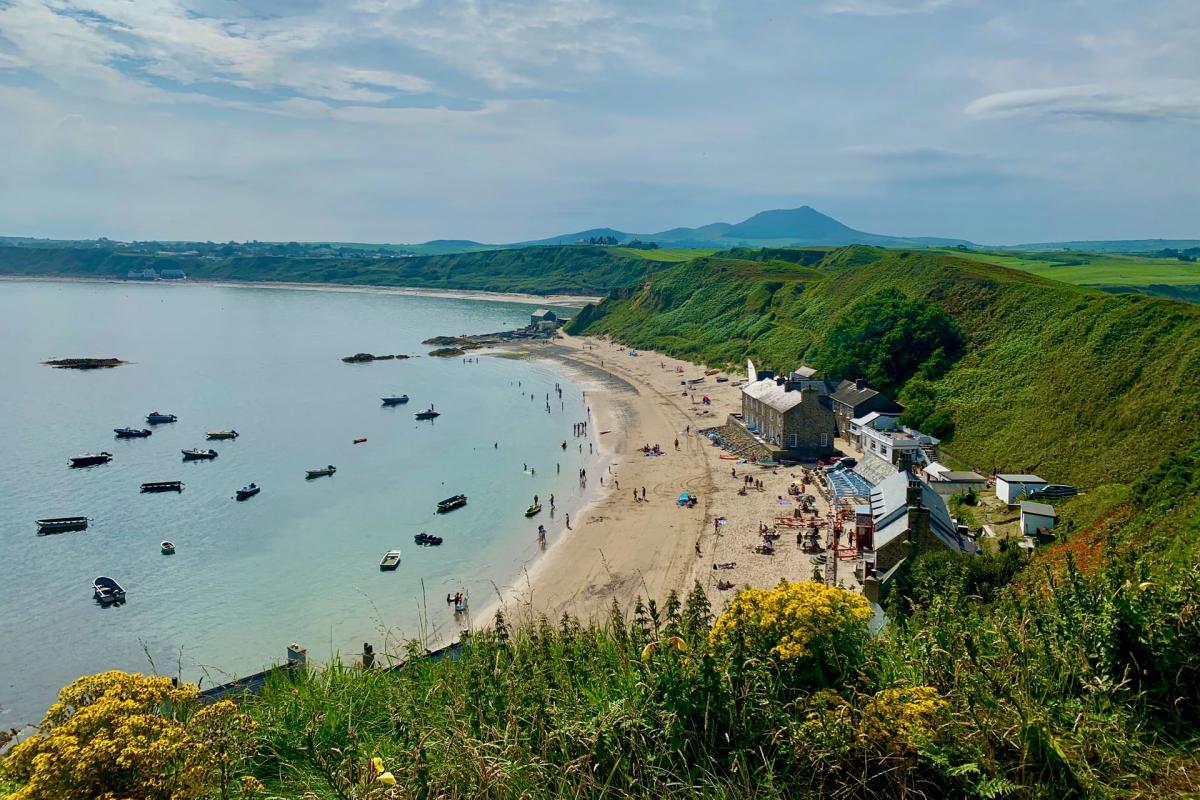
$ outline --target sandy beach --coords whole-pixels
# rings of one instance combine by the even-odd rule
[[[530,305],[580,308],[589,303],[597,302],[602,298],[582,295],[535,295],[531,294],[376,285],[359,285],[327,283],[211,280],[141,281],[115,277],[103,278],[79,276],[22,275],[0,275],[0,281],[16,281],[75,282],[167,286],[210,286],[230,288],[266,288],[308,291],[329,291],[423,296],[456,299],[475,299],[517,303]]]
[[[776,517],[792,514],[793,504],[778,500],[803,473],[797,468],[768,468],[721,459],[723,452],[697,431],[724,424],[729,412],[740,410],[739,374],[723,374],[727,383],[709,375],[689,393],[679,382],[703,376],[706,368],[646,350],[631,356],[623,346],[596,339],[566,336],[555,343],[529,349],[529,356],[552,358],[576,372],[589,401],[592,420],[587,439],[597,445],[596,464],[603,466],[604,492],[572,519],[570,531],[556,521],[546,552],[527,566],[527,577],[501,594],[506,615],[523,621],[544,614],[553,619],[565,612],[586,620],[606,617],[614,598],[628,612],[638,596],[662,601],[671,589],[685,594],[698,581],[718,611],[739,587],[772,587],[782,578],[799,581],[813,577],[815,566],[795,542],[795,533],[783,530],[773,556],[755,553],[760,523],[772,526]],[[489,625],[496,609],[494,602],[473,618],[476,625]],[[695,508],[680,507],[676,501],[684,491],[700,498]],[[817,497],[817,512],[823,517],[830,507],[819,492],[806,488]],[[739,496],[746,475],[763,485]],[[660,445],[663,455],[647,456],[640,449]],[[735,584],[730,590],[718,589],[719,580]],[[736,564],[731,568],[714,569],[714,564]],[[589,482],[600,478],[589,470]]]

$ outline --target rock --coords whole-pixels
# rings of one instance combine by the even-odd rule
[[[429,355],[435,357],[451,357],[464,355],[465,351],[463,349],[456,347],[444,347],[430,351]]]
[[[55,368],[87,370],[105,368],[113,368],[128,363],[120,359],[114,358],[67,358],[48,360],[41,363]]]
[[[344,363],[368,363],[373,361],[386,360],[397,360],[410,358],[412,356],[400,354],[392,355],[393,354],[376,355],[369,353],[362,352],[341,358]]]

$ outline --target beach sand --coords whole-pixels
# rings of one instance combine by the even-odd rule
[[[554,620],[565,612],[585,620],[606,618],[614,598],[628,614],[636,598],[663,600],[671,589],[686,594],[698,580],[718,612],[739,587],[771,587],[781,579],[804,580],[814,577],[814,565],[797,544],[794,532],[783,531],[773,556],[754,553],[760,521],[771,526],[777,516],[790,515],[794,506],[777,500],[803,472],[797,468],[767,468],[720,459],[723,452],[696,431],[724,424],[728,413],[740,410],[739,374],[729,374],[730,382],[717,383],[711,375],[686,396],[679,380],[701,377],[706,368],[645,350],[632,357],[622,346],[596,339],[565,336],[556,343],[528,348],[528,356],[553,358],[574,371],[584,387],[592,417],[588,438],[598,446],[595,462],[603,470],[604,492],[574,517],[569,531],[556,522],[547,550],[526,567],[526,577],[501,593],[499,602],[480,609],[472,624],[489,626],[499,604],[508,618],[526,622],[544,614]],[[763,490],[738,495],[745,474],[764,482]],[[676,500],[683,491],[700,496],[695,508],[680,508]],[[822,519],[830,508],[824,498],[810,486]],[[661,445],[662,456],[646,457],[639,449],[644,445]],[[647,501],[634,501],[634,491],[645,487]],[[715,563],[737,562],[733,569],[712,569]],[[719,580],[735,583],[734,590],[718,590]],[[589,486],[599,478],[589,466]],[[714,527],[717,516],[726,521]],[[712,404],[701,403],[706,394]]]

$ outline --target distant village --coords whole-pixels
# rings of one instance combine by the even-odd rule
[[[982,553],[982,538],[1010,541],[1030,554],[1039,542],[1052,541],[1059,516],[1046,500],[1075,494],[1075,487],[1051,484],[1038,475],[1016,472],[984,476],[974,471],[952,468],[939,461],[939,440],[900,423],[904,407],[861,380],[831,380],[818,376],[815,370],[804,365],[785,375],[758,369],[748,360],[746,377],[741,385],[741,413],[731,413],[723,425],[709,432],[715,442],[740,456],[763,463],[814,463],[820,470],[833,517],[828,526],[836,531],[832,554],[825,564],[825,581],[857,588],[877,604],[906,558],[937,547],[956,552]],[[974,529],[952,515],[947,500],[956,497],[966,498],[994,523]]]

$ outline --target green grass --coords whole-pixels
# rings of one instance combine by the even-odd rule
[[[680,262],[690,260],[694,258],[707,256],[719,252],[715,249],[664,248],[652,249],[645,249],[621,247],[612,247],[611,249],[620,253],[653,261],[672,262]]]
[[[1173,286],[1200,286],[1200,263],[1168,259],[1106,253],[1087,253],[1071,251],[1032,253],[1005,251],[973,251],[943,250],[938,252],[975,261],[1023,270],[1048,278],[1082,286],[1129,289],[1144,288],[1154,285]]]

